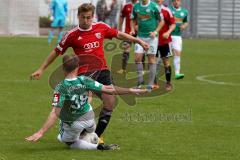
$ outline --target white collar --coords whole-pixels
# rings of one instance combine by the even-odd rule
[[[176,8],[173,6],[174,9],[178,11],[182,10],[181,9],[181,7],[177,8]]]
[[[67,78],[64,80],[71,81],[77,80],[77,77],[73,78]]]
[[[79,24],[78,26],[78,29],[81,31],[88,31],[92,30],[92,25],[89,27],[91,28],[85,29],[80,28]]]
[[[149,0],[148,4],[144,5],[143,5],[141,1],[140,3],[142,7],[146,7],[150,4],[151,0]]]

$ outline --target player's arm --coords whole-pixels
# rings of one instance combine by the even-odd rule
[[[164,25],[165,23],[163,19],[162,18],[159,22],[157,27],[154,32],[150,32],[150,37],[152,38],[156,37],[161,29]]]
[[[118,30],[121,31],[122,31],[122,27],[125,15],[124,11],[125,9],[125,7],[123,7],[120,14],[119,21]]]
[[[189,25],[189,24],[190,23],[187,22],[183,23],[180,27],[181,30],[185,30]]]
[[[46,121],[43,125],[39,131],[30,136],[25,138],[25,140],[30,141],[34,141],[34,142],[40,139],[48,129],[52,127],[55,123],[58,118],[59,113],[60,115],[60,110],[62,109],[55,107],[54,106],[48,117]]]
[[[130,94],[140,94],[145,93],[148,91],[145,89],[140,89],[128,88],[124,88],[116,86],[114,86],[108,85],[110,86],[103,85],[102,88],[101,92],[102,91],[104,93],[115,95]]]
[[[116,86],[108,85],[109,86],[105,85],[104,85],[87,77],[82,76],[82,80],[84,81],[81,81],[85,84],[87,89],[99,92],[101,92],[109,94],[118,94],[116,95],[127,94],[131,93],[134,94],[139,94],[147,92],[147,90],[145,89],[138,89],[128,88],[124,88]]]
[[[54,17],[55,6],[55,2],[56,1],[52,0],[50,4],[50,13],[51,15],[50,20],[53,21],[54,19],[53,15]]]
[[[180,27],[181,30],[185,30],[188,26],[189,25],[188,20],[188,16],[189,15],[185,16],[184,20],[183,18],[183,23]],[[188,14],[188,13],[187,12],[187,14]]]
[[[176,26],[175,22],[173,25],[172,23],[169,27],[169,30],[163,34],[163,36],[165,39],[169,39],[168,38],[174,30]]]
[[[149,45],[145,42],[138,38],[134,37],[130,35],[119,31],[117,35],[117,39],[123,40],[127,40],[132,42],[140,44],[144,49],[144,50],[148,50],[149,49]]]
[[[36,79],[34,78],[38,79],[40,78],[46,68],[58,57],[58,55],[54,49],[50,54],[44,61],[38,70],[37,70],[33,73],[31,74],[30,79]]]
[[[124,20],[122,16],[120,16],[119,21],[119,26],[118,27],[119,31],[122,31],[122,27],[123,21]]]
[[[155,38],[158,34],[160,30],[161,30],[165,23],[164,21],[164,17],[161,11],[158,7],[155,7],[154,14],[155,14],[155,18],[159,21],[157,28],[156,27],[155,31],[149,33],[151,34],[149,35],[151,38]]]
[[[131,35],[135,35],[136,34],[135,30],[136,30],[137,21],[135,19],[131,19],[130,24],[131,29],[130,33]]]

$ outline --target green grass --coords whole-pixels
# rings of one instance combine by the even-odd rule
[[[240,139],[240,103],[239,99],[240,91],[240,65],[239,61],[240,57],[240,49],[239,40],[184,40],[184,52],[182,58],[182,71],[187,75],[184,79],[179,81],[173,80],[174,86],[174,91],[161,96],[149,98],[138,98],[136,106],[132,107],[127,105],[123,100],[119,99],[119,105],[115,110],[110,124],[105,133],[105,141],[108,143],[116,143],[121,146],[121,150],[105,152],[95,151],[69,150],[64,144],[60,144],[56,139],[58,128],[58,124],[53,128],[37,143],[33,143],[25,142],[23,139],[39,129],[47,116],[51,108],[50,104],[52,96],[52,90],[48,84],[48,77],[51,73],[61,62],[60,58],[50,66],[39,81],[28,81],[29,75],[38,67],[53,48],[53,46],[47,46],[47,40],[42,38],[30,38],[0,37],[0,54],[1,64],[0,70],[1,74],[0,79],[0,158],[10,160],[18,159],[19,160],[49,160],[116,159],[126,160],[133,159],[146,160],[150,159],[177,160],[235,160],[239,159]],[[212,75],[215,74],[224,74],[221,76],[215,76],[207,78],[210,80],[237,84],[233,85],[222,84],[224,85],[213,84],[196,80],[196,77],[206,75]],[[111,53],[107,52],[106,55],[109,65],[114,54],[121,53],[118,48]],[[172,115],[180,115],[191,116],[184,119],[177,119],[170,116]],[[72,52],[70,48],[68,53]],[[128,117],[130,114],[132,119]]]

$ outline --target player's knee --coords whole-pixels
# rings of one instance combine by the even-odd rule
[[[115,96],[109,96],[109,97],[105,99],[104,97],[103,102],[103,108],[107,109],[108,110],[113,110],[116,105],[116,100]]]

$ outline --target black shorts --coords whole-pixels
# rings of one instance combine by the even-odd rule
[[[85,73],[84,75],[93,79],[93,80],[97,81],[102,84],[105,85],[112,85],[113,83],[113,79],[110,71],[106,69],[105,70],[101,70],[92,72]]]
[[[158,58],[160,52],[161,58],[168,58],[172,56],[172,52],[170,48],[170,45],[168,44],[164,44],[166,45],[158,46],[157,54],[156,55]]]

